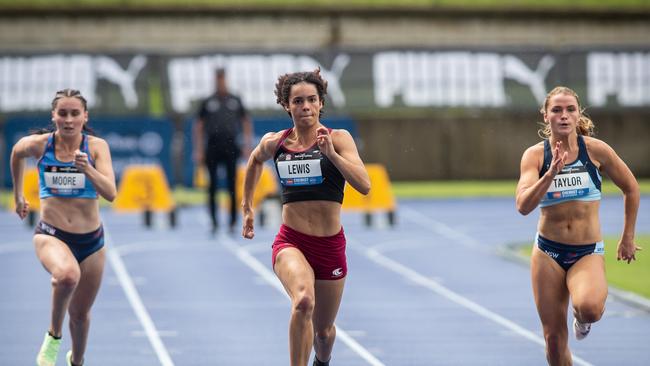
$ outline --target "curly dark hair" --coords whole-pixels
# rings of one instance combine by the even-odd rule
[[[327,81],[321,77],[320,71],[320,67],[313,71],[303,72],[288,73],[280,76],[275,86],[276,102],[284,107],[289,107],[289,97],[292,86],[299,83],[304,82],[313,84],[316,87],[319,98],[324,106],[325,100],[325,96],[327,93]],[[319,116],[319,118],[323,115],[323,110],[321,109]],[[291,116],[290,112],[287,113]]]

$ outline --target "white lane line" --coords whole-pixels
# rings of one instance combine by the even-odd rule
[[[248,252],[253,254],[266,252],[270,253],[272,252],[272,248],[268,241],[263,241],[265,242],[254,242],[250,244],[240,246],[243,248]]]
[[[453,240],[462,245],[473,249],[477,249],[485,251],[486,249],[481,243],[470,236],[455,229],[443,223],[433,219],[415,210],[404,207],[400,207],[399,216],[404,217],[428,230]]]
[[[382,242],[377,243],[372,247],[378,251],[384,253],[391,251],[402,251],[406,249],[414,249],[426,247],[427,245],[421,241],[403,239],[393,240]]]
[[[223,245],[241,261],[253,270],[269,284],[284,295],[288,297],[283,286],[272,271],[267,268],[258,260],[254,257],[244,248],[240,246],[232,239],[224,235],[220,235],[219,240]],[[370,365],[375,366],[386,366],[353,338],[343,329],[336,325],[337,337],[362,358]]]
[[[379,265],[396,273],[419,285],[424,287],[473,312],[504,327],[529,340],[542,346],[546,346],[543,338],[500,315],[495,313],[480,305],[447,288],[435,281],[398,262],[387,257],[378,251],[372,248],[364,248],[359,242],[353,242],[355,249],[361,252],[368,258]],[[586,366],[594,366],[590,363],[573,354],[573,360],[576,364]]]
[[[118,279],[121,286],[126,295],[129,302],[140,322],[146,334],[148,339],[156,354],[162,366],[175,366],[168,352],[163,343],[152,319],[146,309],[128,272],[124,263],[116,250],[112,250],[113,244],[105,223],[104,225],[105,240],[107,245],[107,254],[109,262]]]
[[[507,328],[526,339],[545,347],[546,343],[543,338],[514,322],[500,315],[445,287],[439,283],[384,255],[379,251],[373,248],[368,248],[359,243],[348,239],[348,242],[355,243],[353,247],[374,262],[438,294],[475,313]],[[448,238],[452,239],[467,247],[474,249],[485,250],[474,238],[451,227],[430,218],[415,210],[409,209],[400,209],[400,214],[405,213],[404,217]],[[589,362],[573,354],[573,360],[577,365],[594,366]]]

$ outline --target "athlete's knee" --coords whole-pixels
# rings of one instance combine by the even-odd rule
[[[301,291],[296,297],[293,302],[293,313],[301,315],[306,317],[310,317],[312,316],[315,304],[315,300],[314,295],[306,291]]]
[[[598,301],[586,300],[574,305],[574,312],[579,321],[583,323],[593,323],[601,319],[602,315],[604,311],[604,304]]]
[[[325,342],[335,337],[336,332],[335,325],[331,325],[321,329],[315,329],[315,337],[318,342]]]
[[[74,267],[70,267],[58,271],[52,275],[52,285],[58,288],[65,289],[74,289],[78,285],[80,278],[80,270]]]

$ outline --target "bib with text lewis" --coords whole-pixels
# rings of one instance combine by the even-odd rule
[[[322,154],[318,149],[313,151],[297,153],[287,153],[283,156],[283,160],[278,160],[277,165],[280,181],[283,186],[291,186],[314,185],[321,184],[323,180],[320,163]]]

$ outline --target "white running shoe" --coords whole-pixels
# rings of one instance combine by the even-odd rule
[[[573,326],[574,334],[576,339],[579,340],[586,338],[590,331],[591,327],[591,323],[582,323],[578,321],[574,317]]]

